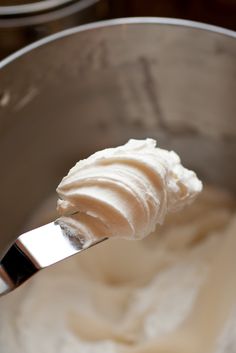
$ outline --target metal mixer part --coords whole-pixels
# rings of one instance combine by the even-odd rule
[[[0,3],[0,57],[3,57],[20,48],[43,37],[67,28],[95,20],[103,19],[105,15],[103,0],[47,0],[45,1],[31,1],[27,3],[27,1],[20,2],[16,5],[8,6],[1,6],[1,0]]]
[[[1,1],[0,4],[0,16],[15,16],[22,15],[31,14],[31,15],[38,12],[50,10],[71,3],[76,2],[73,0],[48,0],[44,1],[38,1],[30,2],[24,1],[19,4],[18,0],[16,4],[11,4],[9,7],[9,0],[7,6],[1,6]]]

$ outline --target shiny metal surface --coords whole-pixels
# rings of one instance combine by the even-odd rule
[[[104,5],[101,0],[57,0],[35,1],[18,1],[18,5],[1,6],[1,0],[0,3],[0,58],[4,58],[7,55],[26,45],[46,36],[64,29],[69,28],[84,23],[104,18],[105,14]]]
[[[44,268],[52,265],[73,255],[77,254],[83,250],[87,249],[99,243],[105,239],[88,244],[83,244],[78,238],[72,237],[67,233],[65,235],[60,225],[53,222],[40,227],[25,233],[18,237],[14,244],[10,248],[0,262],[0,296],[6,294],[15,289],[29,279],[40,270]]]
[[[152,137],[157,139],[160,146],[176,150],[180,154],[185,165],[196,170],[200,177],[206,182],[221,185],[236,192],[236,167],[234,162],[236,151],[236,126],[235,122],[236,102],[236,40],[234,32],[206,25],[177,20],[141,18],[117,20],[82,26],[52,36],[22,50],[3,61],[0,65],[0,151],[1,171],[0,175],[1,199],[0,207],[2,235],[0,239],[0,257],[6,252],[9,246],[16,238],[33,212],[56,187],[62,177],[77,160],[86,156],[99,149],[124,143],[131,137],[138,138]]]
[[[43,11],[56,8],[57,7],[73,2],[73,0],[51,0],[37,1],[37,0],[33,2],[32,1],[28,2],[24,0],[22,4],[22,2],[18,1],[14,4],[9,4],[6,6],[2,6],[0,1],[0,16],[26,14]]]
[[[98,0],[71,0],[69,1],[56,1],[50,2],[48,7],[46,6],[47,4],[43,2],[30,4],[26,5],[3,7],[0,6],[0,28],[6,28],[26,26],[33,25],[37,25],[45,23],[59,19],[76,13],[86,9],[94,5],[100,1]]]

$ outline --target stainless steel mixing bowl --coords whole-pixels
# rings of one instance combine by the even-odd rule
[[[177,150],[186,165],[195,169],[204,181],[224,185],[232,191],[236,191],[236,170],[235,166],[236,140],[236,34],[230,31],[206,25],[178,20],[147,18],[134,18],[109,21],[87,25],[65,31],[42,40],[18,52],[0,63],[0,156],[1,166],[0,179],[1,193],[0,212],[1,222],[0,255],[3,254],[9,244],[19,233],[26,220],[33,211],[56,187],[59,181],[69,168],[79,159],[99,149],[124,143],[131,137],[136,138],[155,137],[160,146]]]

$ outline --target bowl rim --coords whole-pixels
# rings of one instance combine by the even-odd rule
[[[22,48],[3,59],[0,63],[0,69],[4,68],[7,65],[33,50],[37,49],[37,48],[59,39],[75,34],[82,32],[87,31],[114,26],[123,26],[136,24],[153,25],[167,25],[181,27],[185,27],[195,29],[199,29],[205,31],[209,31],[214,33],[221,34],[228,37],[236,38],[236,32],[232,30],[217,26],[201,22],[194,21],[175,18],[155,17],[129,17],[125,18],[120,18],[108,20],[99,21],[86,24],[66,29],[45,37]]]

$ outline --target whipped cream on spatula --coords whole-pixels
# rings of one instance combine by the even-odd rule
[[[122,146],[103,150],[95,153],[86,159],[79,161],[62,180],[57,189],[59,197],[57,207],[60,217],[58,221],[62,228],[67,230],[70,235],[78,236],[83,242],[90,243],[98,238],[115,237],[130,239],[140,239],[145,237],[155,230],[157,224],[162,224],[168,212],[175,212],[190,204],[202,190],[202,184],[194,172],[189,170],[182,166],[179,156],[174,152],[156,147],[156,141],[150,138],[143,140],[136,140],[132,139]]]

